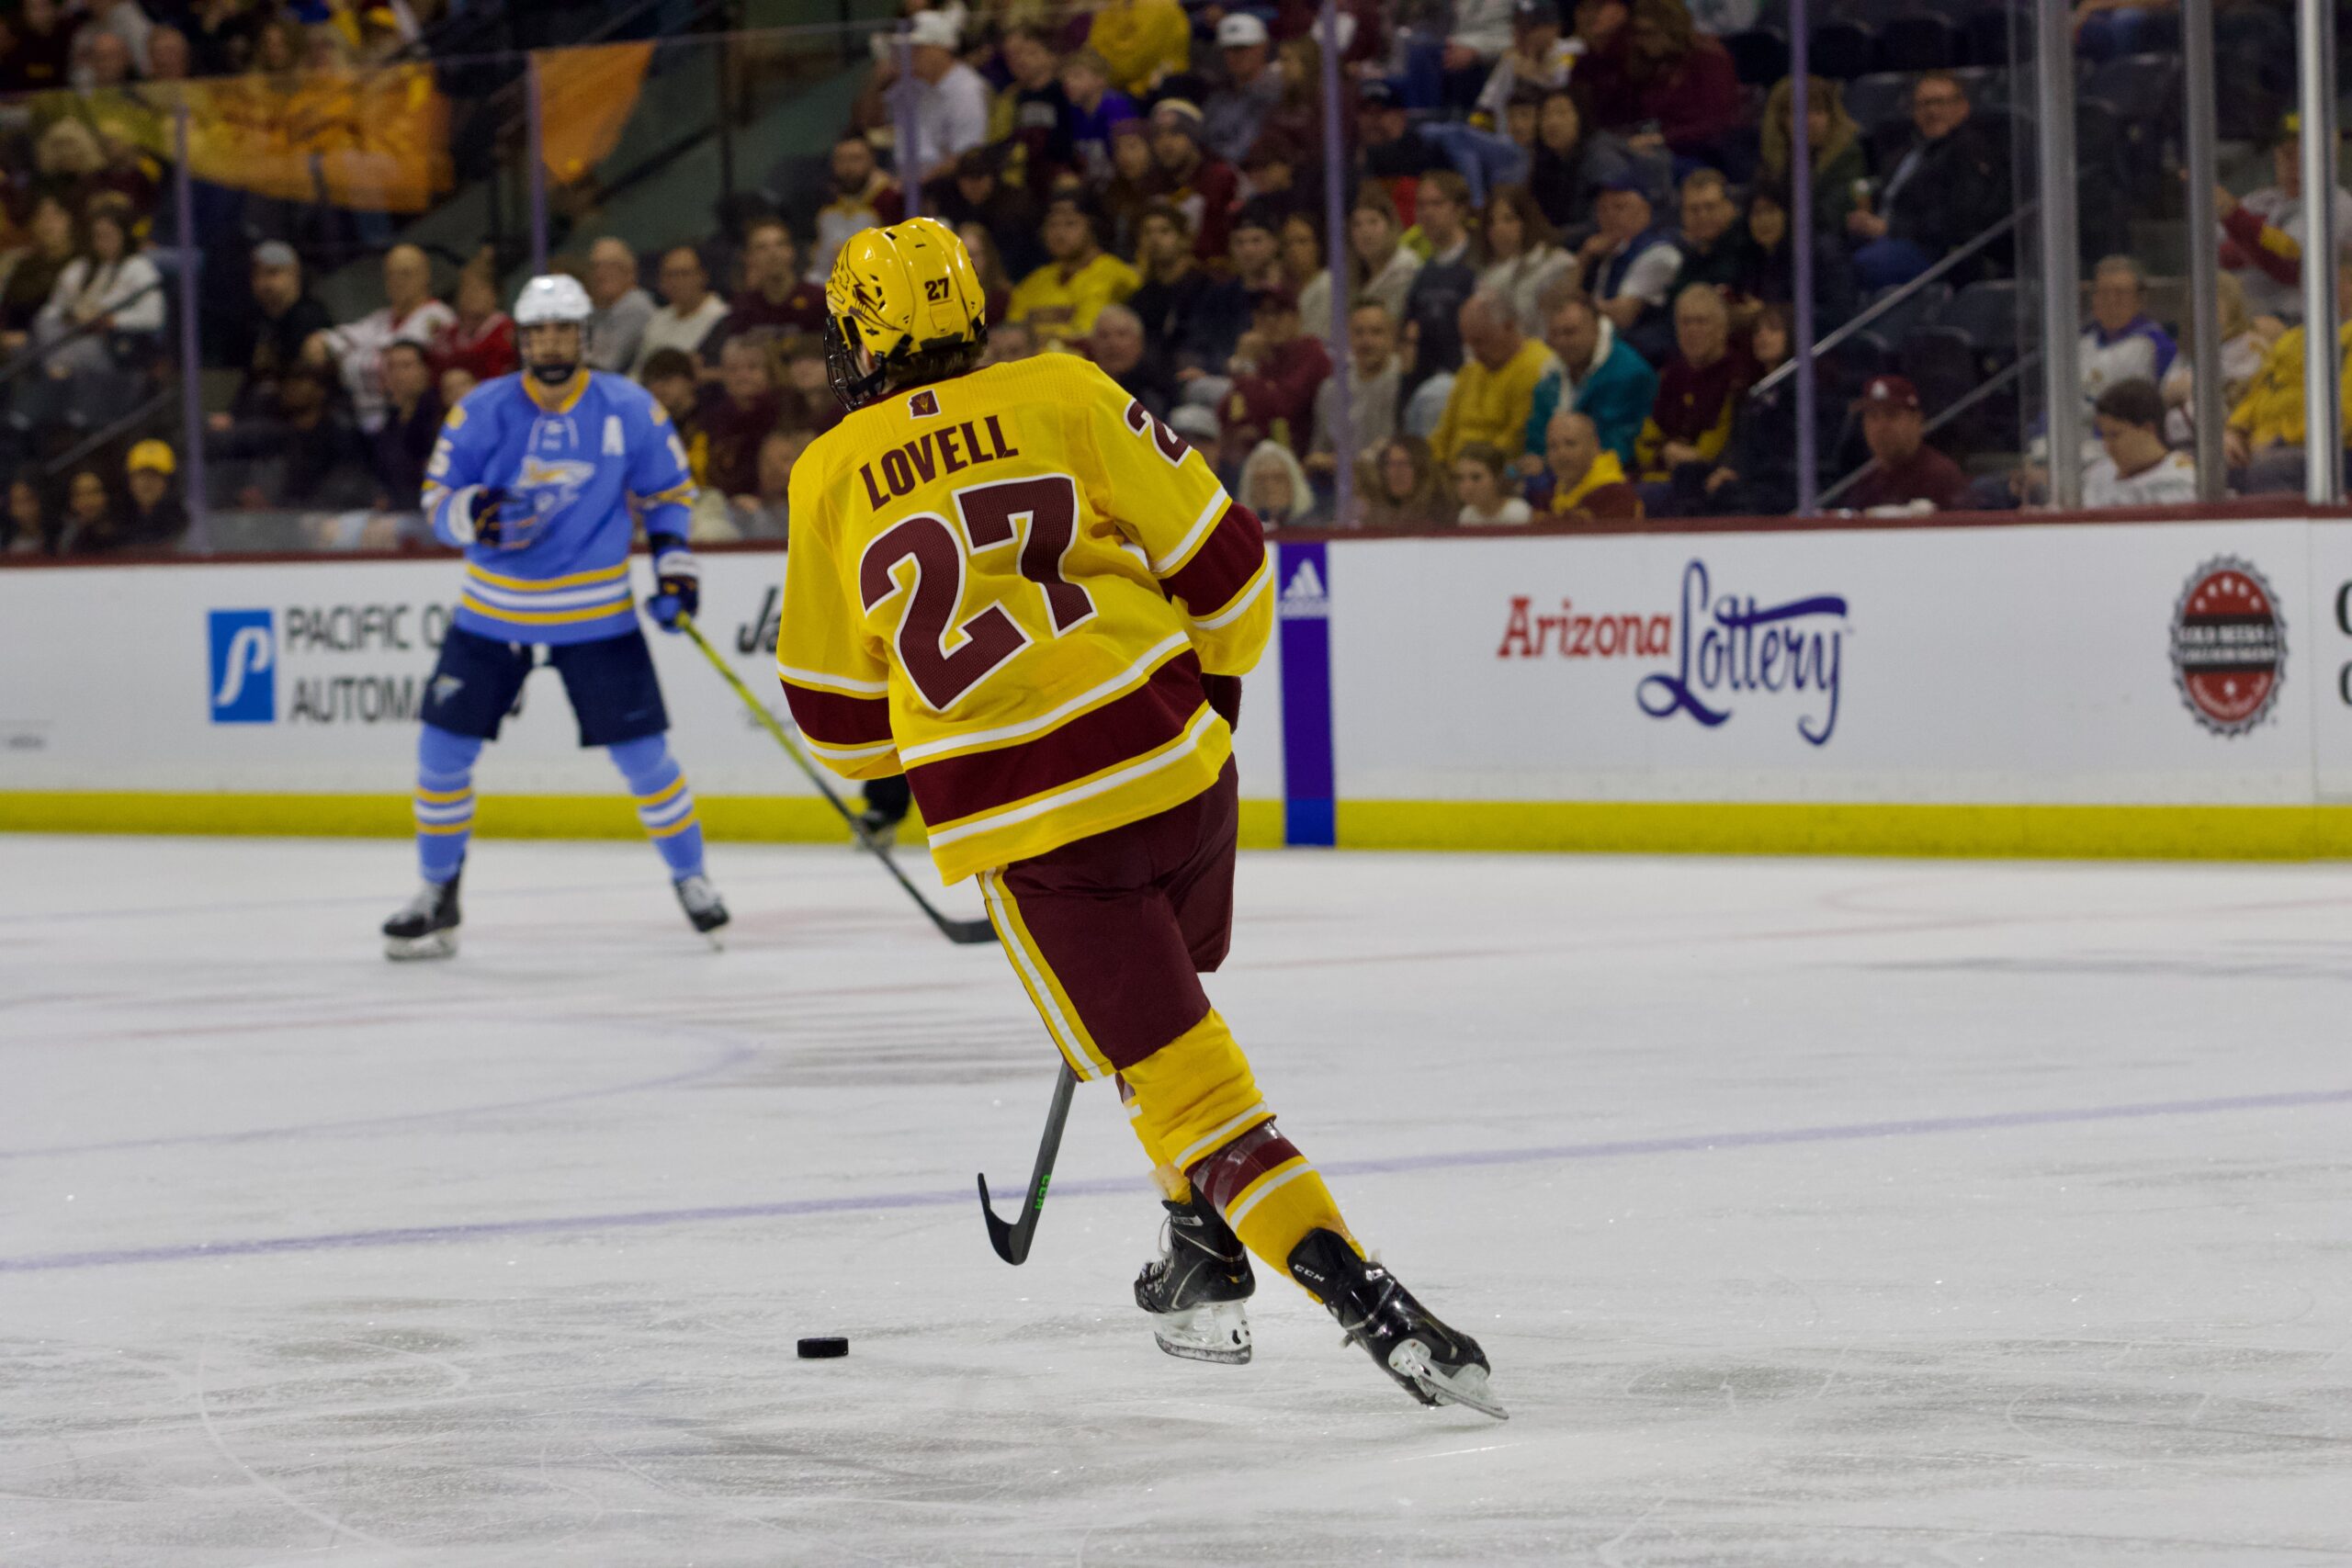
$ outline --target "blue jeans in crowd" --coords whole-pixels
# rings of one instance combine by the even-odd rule
[[[1929,270],[1936,259],[1912,242],[1890,237],[1871,243],[1855,253],[1854,265],[1857,284],[1864,297],[1907,283]]]
[[[1508,137],[1458,122],[1435,122],[1419,127],[1420,136],[1442,151],[1467,184],[1472,205],[1484,208],[1490,186],[1525,183],[1530,172],[1531,159],[1527,152]]]

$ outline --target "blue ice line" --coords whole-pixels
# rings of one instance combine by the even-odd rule
[[[1329,1176],[1344,1177],[1917,1136],[2173,1116],[2199,1116],[2352,1103],[2351,1089],[2041,1111],[2027,1111],[1493,1150],[1478,1150],[1328,1163],[1319,1168]],[[976,1201],[973,1190],[885,1193],[745,1204],[457,1224],[7,1258],[0,1258],[0,1273],[64,1270],[354,1248],[371,1248],[580,1232],[965,1205]],[[1059,1199],[1149,1191],[1142,1178],[1060,1180],[1051,1190]]]

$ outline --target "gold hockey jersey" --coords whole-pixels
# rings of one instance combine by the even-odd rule
[[[1052,353],[877,399],[815,442],[794,467],[789,493],[790,538],[778,644],[779,673],[794,715],[815,754],[851,779],[907,773],[942,876],[950,882],[1159,813],[1210,787],[1231,753],[1230,730],[1203,696],[1202,675],[1243,674],[1260,659],[1272,625],[1272,571],[1258,519],[1228,496],[1204,458],[1088,361]]]

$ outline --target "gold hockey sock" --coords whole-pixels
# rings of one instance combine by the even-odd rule
[[[1198,1025],[1123,1073],[1137,1135],[1156,1165],[1184,1175],[1216,1204],[1250,1252],[1285,1274],[1291,1250],[1313,1229],[1327,1228],[1353,1240],[1319,1174],[1271,1123],[1274,1116],[1261,1096],[1247,1060],[1221,1017],[1213,1010]]]
[[[1362,1255],[1320,1174],[1271,1122],[1259,1124],[1190,1168],[1193,1182],[1216,1203],[1243,1244],[1266,1263],[1287,1275],[1290,1254],[1312,1230],[1333,1231]]]
[[[1173,1166],[1143,1119],[1141,1104],[1133,1087],[1122,1073],[1116,1080],[1130,1125],[1152,1164],[1155,1181],[1170,1202],[1188,1203],[1192,1195],[1192,1185],[1183,1173]]]

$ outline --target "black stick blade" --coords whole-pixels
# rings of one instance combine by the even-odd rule
[[[999,939],[992,923],[984,918],[970,920],[948,919],[942,921],[941,929],[953,943],[967,945],[996,942]]]
[[[1025,1261],[1034,1232],[1034,1210],[1017,1224],[1008,1224],[994,1213],[985,1174],[978,1176],[978,1191],[992,1247],[1007,1264],[1018,1267]]]

